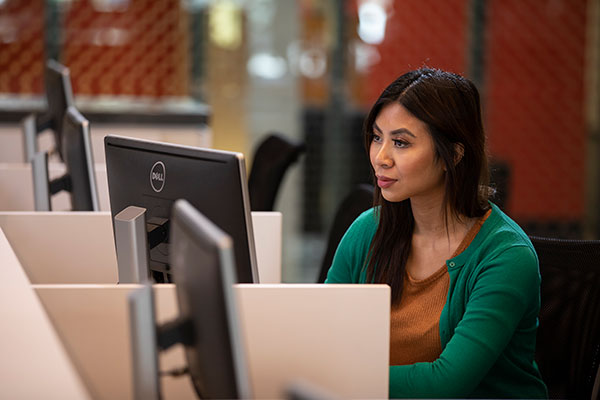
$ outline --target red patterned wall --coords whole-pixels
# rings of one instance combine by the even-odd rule
[[[39,94],[43,93],[44,43],[44,0],[6,0],[0,7],[0,93]]]
[[[64,22],[65,41],[62,52],[62,62],[70,68],[75,94],[98,95],[125,95],[159,97],[166,96],[184,96],[188,94],[188,22],[179,0],[131,0],[125,9],[106,12],[95,9],[91,0],[81,0],[72,3],[66,12]]]
[[[380,62],[373,67],[366,82],[368,84],[367,101],[369,106],[374,102],[384,88],[402,73],[426,65],[464,74],[466,67],[468,20],[468,7],[471,1],[465,0],[404,0],[400,1],[396,0],[393,4],[393,12],[387,21],[385,39],[378,47],[381,58]]]
[[[583,217],[584,207],[585,141],[584,108],[584,83],[586,12],[586,1],[503,0],[490,3],[487,48],[487,91],[485,99],[487,130],[493,154],[510,162],[512,169],[509,209],[514,217],[526,219],[540,218],[577,219]]]

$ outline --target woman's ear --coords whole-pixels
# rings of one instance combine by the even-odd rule
[[[461,143],[455,143],[454,146],[455,155],[454,160],[454,165],[457,165],[462,159],[464,155],[464,145]]]

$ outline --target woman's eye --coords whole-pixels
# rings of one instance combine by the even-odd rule
[[[394,146],[397,147],[403,148],[409,145],[408,144],[408,143],[404,141],[398,140],[394,140]]]
[[[372,141],[377,143],[381,142],[381,137],[375,134],[374,134],[372,138]]]

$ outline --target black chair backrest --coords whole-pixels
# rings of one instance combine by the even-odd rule
[[[536,360],[543,378],[548,387],[550,398],[573,399],[590,399],[600,360],[600,240],[568,240],[530,236],[539,258],[541,278],[541,306],[537,336]]]
[[[372,207],[374,191],[373,186],[368,184],[359,184],[342,200],[336,212],[329,234],[325,253],[322,262],[317,283],[323,283],[325,280],[339,242],[353,221],[364,211]]]
[[[284,176],[289,167],[298,160],[299,156],[305,151],[305,147],[304,143],[294,141],[287,137],[277,133],[273,133],[268,135],[257,147],[253,159],[248,180],[248,187],[252,211],[273,211],[276,198],[278,191]]]

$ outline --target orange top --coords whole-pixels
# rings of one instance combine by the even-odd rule
[[[402,299],[398,305],[392,306],[390,326],[390,365],[405,365],[420,362],[431,362],[437,359],[441,353],[441,341],[439,331],[439,321],[442,310],[445,304],[449,286],[449,276],[445,263],[440,269],[430,276],[421,280],[413,279],[406,271],[403,283]],[[455,257],[467,248],[479,231],[484,222],[490,214],[490,210],[473,225],[451,257]]]

